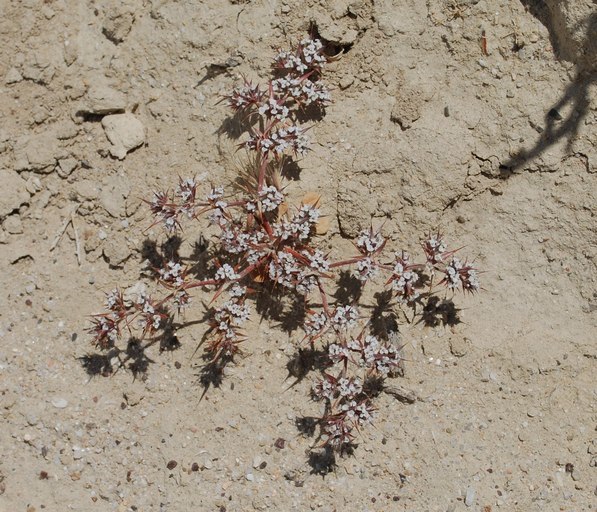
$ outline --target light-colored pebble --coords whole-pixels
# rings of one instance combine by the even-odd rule
[[[61,397],[54,397],[51,401],[52,405],[56,408],[62,409],[67,407],[69,402],[65,399]]]

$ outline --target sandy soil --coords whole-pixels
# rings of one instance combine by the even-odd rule
[[[129,0],[124,2],[0,0],[0,221],[0,414],[0,511],[129,510],[188,511],[304,510],[407,511],[583,511],[595,509],[597,452],[595,375],[597,354],[596,105],[595,71],[582,60],[563,60],[557,45],[566,35],[541,2],[506,0],[205,1]],[[457,299],[459,324],[433,327],[414,322],[400,327],[407,360],[403,377],[391,381],[417,395],[413,404],[382,394],[374,428],[365,429],[353,456],[337,459],[334,469],[308,454],[315,440],[300,433],[296,421],[319,412],[308,398],[309,378],[290,388],[286,366],[301,333],[284,333],[273,320],[253,324],[246,355],[228,369],[221,387],[203,392],[197,344],[206,328],[201,322],[178,331],[179,349],[160,352],[156,345],[137,357],[134,367],[109,373],[110,355],[97,353],[85,331],[89,315],[100,311],[106,290],[143,281],[144,242],[165,239],[158,228],[143,232],[151,222],[140,200],[156,188],[173,188],[179,176],[205,176],[206,181],[225,182],[234,175],[235,143],[221,130],[230,112],[216,101],[244,76],[265,81],[274,49],[303,37],[314,22],[321,36],[346,53],[325,71],[335,101],[310,133],[317,143],[301,163],[300,179],[291,182],[292,195],[318,189],[333,225],[319,244],[339,256],[362,227],[383,224],[394,248],[415,248],[422,233],[439,227],[484,270],[482,294]],[[187,253],[202,231],[187,231]],[[106,119],[126,111],[126,118]]]

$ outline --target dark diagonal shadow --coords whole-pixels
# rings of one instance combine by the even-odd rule
[[[559,100],[554,104],[546,107],[544,128],[534,146],[519,151],[502,164],[501,168],[505,177],[511,176],[511,172],[518,170],[526,164],[542,154],[563,139],[567,139],[567,151],[572,152],[572,145],[578,134],[583,121],[590,111],[590,102],[589,89],[597,80],[597,70],[594,64],[596,60],[595,54],[595,44],[591,38],[597,37],[597,11],[590,15],[589,19],[579,23],[575,29],[581,30],[586,25],[587,33],[583,46],[575,58],[565,47],[561,28],[557,29],[553,16],[547,4],[542,0],[521,0],[527,11],[537,18],[548,30],[551,42],[557,57],[567,60],[576,60],[576,71],[574,79],[569,83]],[[565,118],[561,114],[565,109],[569,112]]]

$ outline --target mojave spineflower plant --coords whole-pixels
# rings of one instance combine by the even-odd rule
[[[189,235],[189,223],[198,222],[216,231],[206,267],[199,272],[197,264],[174,253],[152,269],[162,295],[140,293],[133,299],[118,288],[106,296],[106,311],[93,317],[90,331],[98,348],[118,351],[119,342],[134,336],[149,344],[171,330],[175,316],[190,313],[194,293],[212,292],[212,301],[208,304],[204,347],[207,368],[221,373],[225,365],[233,361],[247,343],[246,326],[255,312],[253,298],[265,295],[281,301],[284,294],[294,298],[300,309],[301,334],[296,337],[297,346],[321,352],[320,377],[312,383],[311,396],[322,409],[318,419],[320,441],[314,445],[341,452],[353,445],[361,430],[375,420],[374,401],[385,380],[395,375],[403,360],[401,346],[396,345],[392,333],[378,329],[364,304],[337,299],[341,272],[353,275],[362,287],[375,286],[386,290],[397,307],[414,308],[439,290],[473,292],[479,291],[478,271],[455,251],[448,249],[442,233],[430,233],[421,243],[425,260],[418,264],[404,249],[386,255],[387,240],[381,229],[366,228],[354,239],[354,253],[337,262],[317,244],[317,238],[326,232],[326,217],[319,194],[312,193],[293,201],[282,177],[285,163],[309,152],[308,127],[298,123],[314,105],[322,112],[331,104],[330,93],[321,78],[329,59],[323,41],[306,38],[290,50],[278,50],[272,66],[272,79],[263,87],[243,77],[243,83],[222,99],[245,124],[247,139],[241,144],[249,153],[248,163],[231,187],[204,183],[194,178],[180,178],[173,191],[157,191],[146,202],[154,218],[153,226],[161,224],[168,236]]]

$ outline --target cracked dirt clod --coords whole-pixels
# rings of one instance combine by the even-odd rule
[[[128,152],[144,144],[145,140],[145,129],[143,124],[132,114],[116,114],[107,116],[102,119],[102,125],[108,139],[111,143],[110,152],[116,158],[123,160]]]

